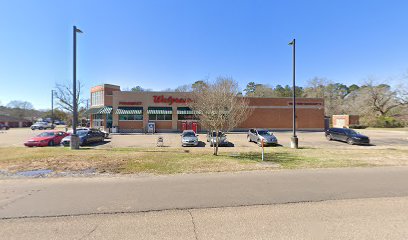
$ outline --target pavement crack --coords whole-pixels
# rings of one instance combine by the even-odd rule
[[[92,230],[83,236],[78,240],[80,240],[84,239],[90,236],[98,227],[98,225],[96,225]]]
[[[191,219],[191,220],[193,227],[195,239],[198,240],[198,238],[196,226],[193,215],[192,214],[191,210],[186,210],[189,212]]]

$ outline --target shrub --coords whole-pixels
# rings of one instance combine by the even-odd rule
[[[354,125],[350,125],[349,128],[356,129],[364,129],[368,127],[369,126],[364,125],[360,125],[356,124]]]
[[[384,128],[394,128],[403,127],[404,125],[402,122],[393,117],[380,116],[379,118],[378,116],[375,122],[373,127]]]

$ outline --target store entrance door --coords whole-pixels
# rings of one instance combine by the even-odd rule
[[[181,131],[188,130],[193,130],[196,134],[198,129],[198,125],[197,121],[182,121],[181,126]]]
[[[192,122],[192,128],[191,128],[196,134],[197,132],[197,122]]]

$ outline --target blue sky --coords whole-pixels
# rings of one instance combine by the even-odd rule
[[[308,80],[316,76],[347,84],[360,83],[370,76],[396,84],[408,67],[408,1],[344,1],[265,1],[250,0],[246,1],[198,0],[94,1],[42,1],[0,0],[0,100],[3,105],[12,100],[26,100],[32,102],[37,109],[49,108],[50,92],[56,83],[72,81],[72,26],[76,25],[85,32],[78,37],[78,77],[85,85],[85,98],[89,95],[89,87],[103,83],[117,84],[124,88],[138,85],[155,90],[175,87],[208,77],[213,79],[220,75],[231,76],[240,83],[242,89],[251,81],[272,85],[285,85],[291,82],[291,48],[287,44],[293,38],[297,38],[297,78],[299,85],[305,85]]]

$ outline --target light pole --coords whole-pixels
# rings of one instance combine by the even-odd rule
[[[55,90],[51,90],[51,124],[54,125],[54,94]]]
[[[295,55],[296,47],[296,40],[294,39],[288,44],[292,46],[293,52],[293,135],[291,138],[291,148],[293,148],[297,149],[298,147],[298,138],[296,134],[296,91],[295,72],[295,61],[296,53]]]
[[[77,106],[77,102],[76,83],[77,83],[76,78],[76,39],[77,33],[82,33],[82,31],[75,26],[73,26],[73,118],[72,123],[73,129],[73,133],[71,136],[71,149],[79,149],[79,138],[76,134],[76,129],[78,117]]]

